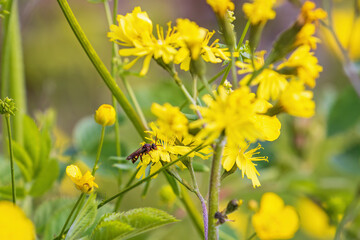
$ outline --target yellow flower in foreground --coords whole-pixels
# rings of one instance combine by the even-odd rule
[[[279,65],[278,69],[286,67],[295,68],[297,69],[297,76],[303,81],[310,87],[312,88],[316,86],[315,80],[319,77],[319,73],[322,72],[323,68],[319,65],[318,64],[318,59],[315,57],[313,52],[310,52],[310,47],[306,45],[305,45],[298,47],[292,54],[287,61]]]
[[[107,104],[103,104],[96,110],[95,117],[95,121],[99,124],[103,126],[110,126],[114,124],[116,119],[116,112],[113,106]]]
[[[254,227],[256,233],[258,237],[262,240],[287,239],[291,239],[299,228],[299,220],[298,216],[294,207],[290,206],[285,206],[283,200],[279,196],[272,192],[268,192],[263,195],[261,199],[259,211],[253,215],[252,219],[252,223]]]
[[[268,161],[266,157],[253,157],[253,155],[259,154],[258,150],[261,149],[260,143],[256,148],[248,150],[250,144],[246,143],[236,143],[230,142],[225,146],[223,155],[222,164],[226,171],[230,171],[236,162],[237,167],[242,171],[242,178],[246,175],[248,179],[252,180],[253,188],[258,187],[261,185],[257,176],[261,176],[260,175],[256,168],[256,164],[252,162],[257,161]]]
[[[15,205],[11,202],[7,201],[0,201],[0,239],[5,240],[35,240],[35,229],[33,223],[27,218],[22,209]]]
[[[230,0],[207,0],[207,2],[212,8],[215,13],[221,17],[224,17],[227,11],[228,10],[229,10],[233,11],[235,6],[234,7],[234,3]]]
[[[272,141],[278,138],[281,126],[280,121],[275,117],[270,117],[263,114],[272,106],[265,101],[266,100],[257,99],[248,87],[244,86],[228,94],[226,90],[223,86],[220,86],[214,100],[210,95],[206,95],[202,98],[208,107],[195,106],[194,109],[198,110],[202,114],[203,118],[190,123],[190,128],[199,128],[205,125],[205,127],[201,129],[197,136],[198,138],[203,139],[207,137],[207,142],[213,142],[224,130],[229,142],[230,141],[236,142],[243,141],[255,142],[257,140],[265,140]]]
[[[94,189],[94,187],[98,188],[98,185],[94,182],[95,178],[91,173],[92,172],[88,171],[83,176],[78,166],[74,165],[68,165],[66,169],[66,173],[70,178],[75,185],[77,189],[78,189],[85,193],[91,193]]]
[[[277,0],[253,0],[253,3],[244,3],[243,6],[243,10],[245,14],[252,24],[255,25],[261,23],[265,23],[267,20],[274,19],[276,15],[276,12],[272,9],[276,1]]]
[[[330,220],[329,217],[322,208],[309,199],[305,198],[301,198],[298,203],[298,210],[300,217],[301,224],[301,228],[309,235],[317,239],[333,239],[336,231],[336,227],[329,224]]]
[[[280,98],[280,105],[285,111],[291,115],[299,117],[303,117],[307,118],[313,116],[315,112],[315,104],[313,100],[312,101],[313,96],[313,92],[306,90],[302,81],[296,80],[291,80],[287,88],[283,92]]]
[[[319,8],[315,9],[316,6],[314,2],[310,1],[306,1],[303,5],[302,7],[300,16],[302,20],[305,23],[311,23],[318,20],[325,19],[327,16],[327,14],[323,9]]]
[[[179,136],[184,136],[188,134],[188,120],[184,114],[180,111],[179,107],[175,107],[168,103],[166,103],[162,106],[156,103],[153,103],[151,107],[151,112],[158,118],[157,120],[158,124],[162,127],[159,127],[164,131],[168,133],[175,133],[173,134]]]

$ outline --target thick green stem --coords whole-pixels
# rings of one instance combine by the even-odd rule
[[[11,131],[10,116],[9,114],[5,114],[6,123],[8,134],[9,151],[10,159],[11,173],[12,191],[12,200],[15,205],[16,203],[16,190],[15,186],[14,169],[13,151],[12,144],[12,136]]]
[[[83,192],[79,197],[70,213],[60,233],[56,239],[60,240],[65,232],[65,230],[73,214],[77,208],[82,199],[85,195]]]
[[[103,126],[102,125],[101,135],[99,144],[97,152],[96,158],[92,171],[92,173],[93,177],[97,169],[97,165],[99,161],[100,157],[103,144],[104,140],[105,132],[105,128],[107,127]]]
[[[218,233],[218,229],[216,225],[215,213],[218,211],[219,205],[219,197],[221,170],[221,160],[225,143],[225,138],[222,134],[219,138],[217,143],[214,149],[214,155],[212,163],[210,179],[209,190],[209,202],[208,206],[209,210],[208,219],[209,228],[208,233],[208,240],[217,240],[219,236]]]
[[[145,139],[145,128],[136,112],[131,105],[109,72],[104,64],[101,60],[85,35],[66,0],[57,0],[57,1],[74,33],[82,47],[98,72],[109,89],[115,97],[134,126],[142,138]]]

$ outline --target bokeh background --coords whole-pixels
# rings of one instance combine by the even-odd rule
[[[224,206],[231,199],[244,199],[245,203],[238,212],[228,217],[237,221],[221,226],[221,239],[242,239],[254,231],[248,226],[250,210],[245,206],[250,199],[259,200],[263,193],[269,191],[278,193],[286,203],[298,207],[302,225],[294,239],[332,239],[335,228],[341,220],[346,208],[358,194],[360,167],[360,100],[344,72],[338,49],[332,37],[325,28],[318,26],[321,43],[315,51],[323,70],[315,88],[316,114],[311,120],[282,116],[282,135],[277,141],[265,144],[262,154],[269,156],[269,163],[259,164],[261,187],[253,190],[250,180],[241,178],[241,172],[232,175],[222,182],[221,200]],[[55,144],[62,171],[53,190],[37,201],[53,201],[56,197],[71,198],[78,194],[70,181],[64,175],[65,166],[70,162],[78,162],[84,170],[93,163],[100,133],[99,127],[92,120],[95,109],[103,103],[111,103],[111,95],[75,38],[56,1],[38,0],[20,1],[20,16],[24,55],[28,110],[31,116],[40,119],[50,119],[55,126]],[[142,186],[128,193],[122,201],[121,210],[147,206],[157,207],[173,214],[183,221],[142,235],[136,239],[198,239],[197,234],[180,202],[172,199],[163,176],[151,181],[149,190],[144,194]],[[176,0],[136,0],[130,1],[120,0],[118,13],[124,15],[139,6],[148,13],[154,24],[165,26],[168,21],[176,22],[176,18],[188,18],[211,30],[217,30],[216,18],[206,1]],[[147,119],[151,122],[154,118],[149,109],[153,102],[181,105],[185,98],[167,73],[152,61],[149,73],[143,77],[132,76],[128,77]],[[111,44],[106,36],[109,30],[103,4],[96,4],[83,0],[68,1],[80,24],[102,60],[110,68]],[[355,18],[354,1],[347,0],[333,2],[333,16],[336,33],[355,63],[360,57],[360,17]],[[118,192],[119,169],[113,167],[114,161],[110,157],[115,155],[114,136],[112,128],[108,132],[102,157],[104,162],[97,175],[100,196],[105,197]],[[267,22],[259,48],[269,50],[277,35],[291,25],[298,15],[299,7],[287,1],[278,1],[276,20]],[[126,156],[138,148],[141,140],[125,115],[120,111],[119,118],[122,156]],[[244,1],[235,0],[235,28],[239,38],[246,23],[241,8]],[[360,239],[359,217],[356,213],[347,225],[346,239]],[[202,193],[206,195],[209,173],[205,171],[197,173]],[[208,65],[208,77],[213,76],[222,65]],[[188,87],[191,83],[189,73],[182,72],[181,76]],[[131,170],[121,170],[121,178],[124,182],[130,175]],[[133,69],[140,71],[142,60]],[[200,205],[195,197],[191,196],[200,210]],[[184,179],[189,176],[183,172]],[[317,6],[324,6],[318,1]],[[209,167],[209,162],[202,162]],[[221,38],[217,32],[216,38]]]

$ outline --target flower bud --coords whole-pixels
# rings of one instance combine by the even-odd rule
[[[116,119],[116,114],[115,110],[112,106],[107,104],[103,104],[96,110],[95,117],[95,121],[99,124],[103,126],[110,126],[114,124]]]
[[[0,99],[0,114],[16,115],[13,113],[17,110],[15,106],[14,100],[10,98],[6,97],[4,100]]]

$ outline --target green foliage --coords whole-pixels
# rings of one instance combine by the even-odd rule
[[[110,240],[121,239],[127,239],[134,236],[159,227],[169,223],[175,222],[177,221],[174,217],[163,211],[157,209],[151,208],[140,208],[121,213],[106,214],[102,219],[93,232],[91,239],[94,240],[106,239]]]
[[[43,195],[46,191],[50,189],[57,178],[59,173],[59,167],[58,163],[56,159],[52,159],[48,161],[47,161],[34,181],[30,190],[29,194],[35,197]]]
[[[210,169],[209,168],[206,164],[198,161],[192,161],[193,167],[195,172],[209,172]]]
[[[331,108],[328,119],[327,125],[327,129],[328,137],[348,130],[352,127],[359,121],[360,117],[360,98],[352,87],[348,87],[341,92],[338,96]]]
[[[92,225],[92,224],[95,220],[97,212],[96,194],[91,194],[79,213],[76,218],[74,222],[71,226],[67,234],[65,239],[67,240],[71,240],[80,238],[88,227]]]
[[[1,186],[0,189],[0,199],[12,200],[12,186],[10,185],[6,186]],[[22,187],[16,187],[16,197],[17,199],[21,199],[25,197],[25,189]]]
[[[333,156],[332,162],[333,166],[338,170],[347,174],[351,174],[356,176],[360,176],[360,171],[359,173],[360,165],[360,144],[357,144],[350,147],[344,152],[334,157]]]
[[[30,157],[24,148],[19,144],[18,143],[13,141],[13,147],[14,159],[22,174],[25,181],[27,182],[31,181],[31,180],[33,176],[33,163]]]

